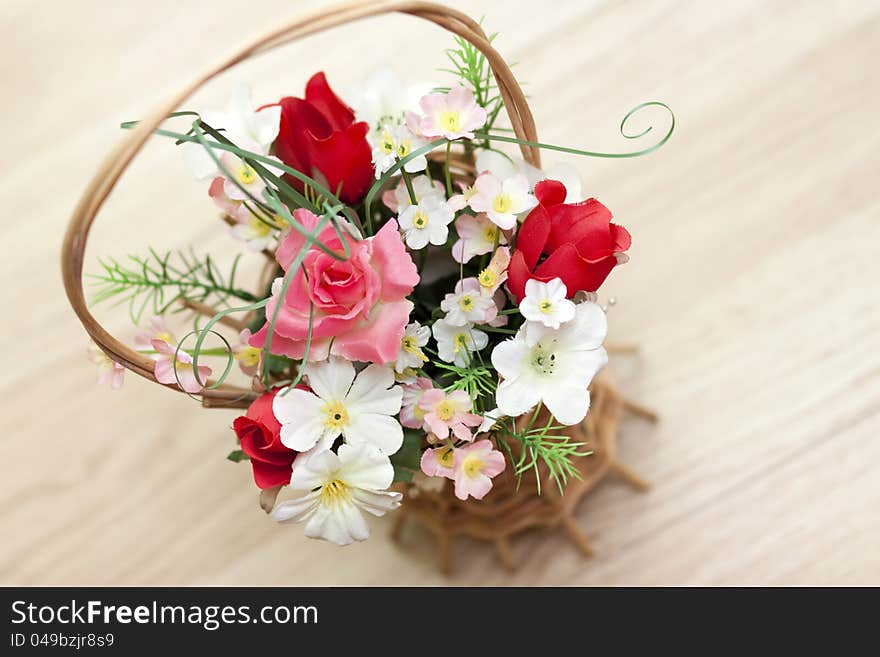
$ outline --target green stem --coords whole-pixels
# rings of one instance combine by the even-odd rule
[[[447,197],[451,197],[453,194],[449,161],[451,152],[451,142],[448,141],[446,145],[446,157],[444,165],[445,180]]]
[[[498,333],[503,334],[514,335],[518,332],[516,330],[493,327],[488,325],[478,325],[476,328],[483,331],[493,333]]]
[[[417,205],[418,201],[409,175],[405,170],[406,169],[401,168],[401,174],[408,192],[409,197],[412,205]]]

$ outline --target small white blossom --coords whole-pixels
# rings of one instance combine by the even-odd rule
[[[440,306],[446,314],[445,321],[453,326],[463,326],[469,324],[487,324],[496,318],[498,309],[492,296],[484,295],[479,282],[475,277],[470,277],[457,282],[454,293],[447,293]]]
[[[525,296],[520,303],[519,308],[522,315],[526,320],[540,323],[554,329],[558,329],[560,325],[573,319],[575,315],[575,304],[567,298],[567,288],[561,279],[557,277],[546,283],[533,279],[527,281],[525,287]]]
[[[438,355],[444,362],[451,362],[460,367],[466,367],[470,362],[472,353],[486,347],[488,343],[488,335],[469,324],[462,326],[454,326],[444,319],[438,319],[433,326],[433,334],[438,346]]]
[[[414,151],[425,145],[424,141],[417,137],[404,125],[395,125],[385,124],[374,141],[372,156],[375,172],[375,177],[378,179],[398,161],[408,156]],[[402,168],[408,173],[413,173],[424,171],[428,165],[424,154],[409,160]]]
[[[436,246],[444,245],[448,237],[449,225],[454,220],[454,212],[440,196],[430,195],[421,198],[416,205],[411,205],[401,212],[399,216],[399,225],[403,232],[406,245],[413,250],[418,250],[426,247],[429,243]]]
[[[420,369],[428,360],[421,348],[426,346],[431,334],[430,327],[422,326],[417,322],[412,322],[406,327],[394,366],[395,372],[402,375],[409,369]]]

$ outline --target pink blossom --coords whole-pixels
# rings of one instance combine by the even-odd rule
[[[502,284],[506,282],[508,275],[507,271],[511,259],[509,247],[499,247],[493,255],[487,267],[478,274],[477,279],[485,295],[495,295]]]
[[[212,372],[210,367],[203,365],[198,365],[198,376],[202,383],[197,380],[193,366],[193,359],[188,353],[160,339],[154,339],[151,344],[158,354],[155,366],[154,373],[157,381],[164,384],[178,385],[185,391],[191,393],[197,393],[203,388]]]
[[[453,140],[463,137],[470,139],[474,138],[474,131],[485,124],[487,117],[487,113],[485,109],[477,104],[473,92],[465,87],[458,86],[453,88],[447,93],[432,93],[421,98],[420,104],[423,114],[419,124],[423,135],[427,137],[444,137],[449,140]]]
[[[440,389],[425,390],[418,407],[425,412],[424,420],[431,432],[441,439],[446,438],[451,432],[458,440],[471,441],[473,437],[469,428],[479,426],[483,420],[480,416],[472,413],[472,402],[467,392],[463,390],[457,390],[447,393]]]
[[[412,383],[406,384],[402,386],[403,391],[402,404],[399,416],[400,421],[403,426],[408,428],[429,430],[424,421],[425,413],[419,406],[425,391],[433,389],[433,384],[430,379],[423,377],[419,377]]]
[[[209,195],[212,199],[217,207],[226,215],[238,223],[244,223],[250,218],[251,213],[240,200],[234,200],[228,197],[225,192],[225,178],[218,176],[213,179],[209,188]]]
[[[469,445],[456,449],[454,455],[454,467],[455,495],[461,500],[466,500],[469,495],[480,501],[492,488],[492,478],[501,473],[505,468],[505,460],[503,454],[499,451],[494,449],[490,440],[480,440]]]
[[[467,263],[475,256],[490,253],[499,244],[507,244],[507,239],[503,232],[484,214],[480,214],[475,217],[467,214],[462,214],[455,221],[455,229],[460,239],[452,245],[452,255],[454,260],[459,263]]]
[[[421,457],[420,466],[423,473],[430,477],[444,477],[450,479],[454,479],[454,470],[455,448],[451,445],[446,445],[426,450]]]
[[[152,341],[156,339],[161,340],[169,344],[176,344],[177,341],[173,334],[168,328],[163,317],[157,315],[152,317],[149,321],[147,329],[137,334],[134,339],[134,343],[137,349],[144,351],[153,351]]]
[[[277,262],[286,270],[292,265],[301,248],[308,248],[301,265],[292,275],[286,295],[281,299],[281,284],[277,281],[266,309],[266,317],[271,318],[279,308],[270,347],[271,352],[297,359],[303,358],[309,333],[310,307],[314,307],[309,360],[320,361],[332,354],[354,361],[388,363],[396,359],[413,304],[406,297],[419,281],[418,272],[400,237],[396,221],[390,220],[371,238],[358,240],[343,232],[342,238],[330,224],[317,237],[324,245],[338,253],[343,253],[341,238],[346,240],[350,255],[346,260],[335,259],[312,244],[309,248],[299,231],[292,230],[282,240],[276,253]],[[294,211],[294,218],[308,231],[314,230],[319,219],[305,208]],[[249,341],[250,346],[263,347],[267,343],[269,320]]]
[[[239,343],[233,347],[233,352],[234,358],[238,361],[241,371],[246,374],[252,376],[258,371],[261,357],[261,350],[248,344],[251,337],[251,331],[246,328],[239,333]]]
[[[498,310],[497,306],[492,297],[482,293],[482,287],[476,277],[469,277],[458,281],[453,292],[446,294],[440,306],[443,311],[447,313],[445,321],[454,326],[464,326],[468,324],[482,324],[489,323],[496,319]]]
[[[120,389],[124,382],[124,378],[125,370],[124,366],[110,358],[104,351],[94,343],[91,343],[88,350],[88,358],[97,366],[98,370],[97,384],[101,385],[105,383],[109,383],[110,388],[114,390]]]

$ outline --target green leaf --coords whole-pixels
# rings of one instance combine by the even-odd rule
[[[411,482],[414,475],[414,470],[413,470],[395,465],[393,465],[394,472],[393,483],[400,482],[404,482],[408,483]]]
[[[412,480],[413,475],[420,467],[420,463],[424,434],[416,430],[404,429],[404,440],[401,447],[390,459],[394,468],[394,482],[400,481],[407,482]]]
[[[226,458],[231,461],[237,463],[244,461],[249,461],[249,458],[242,450],[238,449],[232,451],[228,454]]]

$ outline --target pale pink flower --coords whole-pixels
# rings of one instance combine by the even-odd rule
[[[123,386],[125,370],[124,366],[110,358],[102,349],[92,342],[89,347],[87,353],[89,360],[97,366],[98,372],[97,382],[100,386],[105,383],[109,383],[110,388],[114,390],[120,389]]]
[[[507,244],[507,238],[497,225],[490,221],[485,213],[481,213],[475,217],[467,214],[460,215],[455,221],[455,229],[460,238],[452,246],[452,256],[455,261],[463,264],[468,262],[475,256],[490,253],[495,248],[496,244]]]
[[[203,365],[198,365],[198,375],[201,383],[197,380],[193,366],[193,358],[186,352],[160,339],[154,339],[151,344],[158,354],[155,366],[154,374],[157,381],[164,384],[178,385],[185,391],[189,393],[197,393],[203,388],[212,372],[210,367]]]
[[[529,192],[530,187],[529,182],[525,175],[518,174],[503,180],[488,172],[484,172],[478,176],[474,184],[477,191],[470,199],[470,207],[477,212],[485,212],[490,220],[504,230],[513,229],[517,224],[517,216],[530,210],[537,205],[537,200],[534,195]]]
[[[471,441],[473,437],[469,427],[475,427],[481,424],[482,418],[478,415],[472,413],[472,402],[467,392],[463,390],[456,390],[447,394],[443,390],[434,388],[424,392],[418,407],[425,412],[424,420],[431,432],[441,439],[446,438],[451,432],[458,440]]]
[[[454,460],[455,448],[451,445],[446,445],[426,450],[423,454],[420,461],[421,472],[430,477],[444,477],[452,480],[454,476]]]
[[[425,413],[419,406],[425,391],[433,389],[433,384],[430,379],[423,377],[419,377],[414,382],[402,386],[403,391],[402,406],[399,415],[400,422],[403,426],[408,428],[429,430],[425,423]]]
[[[503,454],[499,451],[494,449],[490,440],[480,440],[469,445],[456,449],[454,455],[454,466],[455,496],[461,500],[466,500],[469,495],[480,501],[492,488],[492,478],[501,473],[505,468],[505,460]]]
[[[477,104],[473,92],[465,87],[459,86],[453,88],[446,94],[434,93],[426,95],[419,101],[423,114],[420,123],[421,133],[427,137],[444,137],[449,140],[453,140],[463,137],[470,139],[474,138],[474,131],[485,124],[487,117],[487,113],[485,109]]]
[[[238,223],[246,221],[251,215],[250,211],[245,207],[242,201],[232,199],[227,196],[224,189],[226,180],[221,176],[217,176],[212,181],[209,187],[209,195],[219,209],[226,215]]]
[[[499,247],[493,255],[487,267],[478,274],[477,279],[485,295],[495,295],[502,284],[506,282],[508,276],[507,271],[511,258],[509,248],[505,247]]]
[[[238,363],[241,371],[248,375],[254,375],[258,371],[261,357],[261,350],[248,344],[251,337],[251,331],[246,328],[241,331],[239,335],[239,343],[233,347],[233,354],[235,359]]]
[[[153,351],[152,341],[158,339],[172,345],[178,343],[173,334],[168,328],[163,317],[157,315],[151,318],[146,329],[135,336],[134,343],[137,349],[144,351]]]
[[[454,292],[446,294],[440,305],[441,309],[447,313],[445,319],[450,324],[454,326],[464,326],[468,324],[485,324],[494,320],[497,316],[498,309],[492,297],[483,294],[481,286],[476,277],[470,277],[458,281]]]
[[[468,206],[472,197],[476,192],[476,188],[472,185],[467,185],[463,182],[458,183],[461,193],[453,195],[449,198],[448,203],[455,211],[461,210]]]

